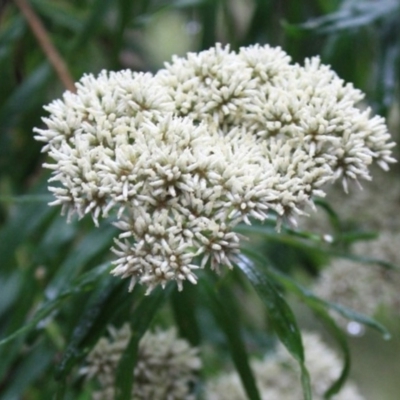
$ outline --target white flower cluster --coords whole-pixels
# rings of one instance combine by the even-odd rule
[[[303,398],[300,382],[300,373],[297,363],[289,354],[284,347],[280,344],[275,354],[266,356],[263,360],[252,360],[251,365],[262,400],[291,400]],[[306,359],[306,365],[310,373],[313,399],[318,400],[323,400],[325,392],[339,376],[341,371],[341,362],[337,355],[323,342],[317,334],[309,333],[303,333],[303,341]],[[246,400],[247,398],[237,373],[227,373],[209,382],[205,390],[205,400]],[[363,400],[364,398],[353,383],[348,382],[337,395],[333,396],[331,400]]]
[[[346,84],[327,66],[321,64],[319,58],[306,59],[304,66],[290,64],[290,57],[279,48],[258,45],[241,48],[237,54],[217,45],[216,47],[198,54],[190,53],[187,58],[175,57],[172,63],[158,73],[162,82],[175,100],[178,115],[189,116],[194,120],[215,124],[223,133],[239,127],[261,139],[276,139],[278,143],[289,142],[293,152],[300,147],[303,161],[300,169],[307,176],[307,158],[313,161],[312,170],[318,166],[330,166],[324,171],[327,179],[342,177],[345,188],[349,179],[370,179],[368,165],[375,159],[384,170],[394,160],[391,156],[392,144],[383,118],[378,116],[370,117],[371,109],[362,110],[356,105],[365,96],[350,84]],[[308,184],[319,186],[314,177]]]
[[[190,385],[195,382],[195,374],[200,369],[201,365],[197,349],[191,347],[185,340],[177,338],[175,330],[171,329],[154,333],[147,332],[139,343],[137,364],[133,372],[134,378],[134,385],[132,391],[132,400],[164,399],[169,400],[194,400],[194,396],[190,395]],[[115,400],[115,374],[120,360],[131,338],[131,331],[127,324],[118,330],[110,327],[110,339],[102,337],[87,357],[87,365],[81,369],[81,373],[86,375],[87,379],[95,379],[99,385],[99,389],[91,395],[93,400]]]
[[[356,190],[343,201],[343,193],[339,185],[333,185],[327,189],[327,195],[329,202],[338,213],[342,222],[348,226],[356,226],[363,230],[382,231],[389,231],[396,232],[400,231],[400,218],[394,218],[394,216],[400,213],[400,183],[398,171],[391,171],[387,173],[377,170],[374,175],[374,179],[370,182],[363,183],[363,190]],[[301,217],[299,224],[303,229],[322,234],[330,233],[334,233],[332,227],[327,218],[326,213],[313,213],[309,218]]]
[[[400,316],[400,270],[390,269],[383,266],[357,263],[351,260],[337,259],[323,271],[318,279],[314,284],[314,292],[320,297],[330,301],[336,302],[362,313],[369,315],[375,315],[380,307],[384,307]],[[400,267],[400,233],[383,232],[377,240],[357,243],[354,248],[354,254],[363,257],[389,262]],[[339,322],[345,323],[340,317]]]
[[[122,230],[113,250],[118,256],[113,274],[131,279],[131,289],[136,282],[147,285],[149,291],[159,284],[176,281],[180,290],[184,280],[196,283],[194,270],[210,262],[212,268],[218,270],[220,265],[232,266],[239,252],[239,236],[232,230],[240,222],[251,223],[250,218],[264,221],[272,211],[281,220],[285,218],[293,222],[315,195],[324,196],[322,186],[341,177],[345,188],[349,179],[370,179],[368,168],[374,160],[385,169],[392,161],[390,136],[381,117],[370,117],[370,110],[361,110],[355,105],[362,97],[361,92],[346,84],[316,58],[306,60],[304,66],[290,64],[290,58],[279,48],[255,46],[243,48],[237,53],[218,45],[212,49],[182,58],[176,58],[155,76],[127,71],[102,73],[97,78],[87,74],[77,84],[77,94],[66,92],[61,100],[55,101],[45,108],[51,115],[44,119],[47,129],[36,129],[36,139],[45,142],[44,150],[54,162],[44,165],[54,171],[50,181],[59,184],[50,188],[56,198],[52,205],[60,205],[70,218],[76,212],[80,218],[90,213],[95,221],[111,214],[117,218],[116,226]]]

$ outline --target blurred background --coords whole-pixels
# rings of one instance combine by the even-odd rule
[[[87,220],[66,224],[59,211],[46,205],[51,199],[46,189],[48,173],[41,168],[44,158],[40,152],[41,144],[33,139],[33,127],[40,127],[44,105],[61,96],[65,89],[22,13],[27,3],[34,10],[76,82],[84,73],[99,73],[102,69],[115,70],[156,71],[175,54],[180,55],[209,48],[217,42],[230,45],[233,50],[256,43],[282,47],[300,65],[307,56],[320,55],[324,63],[331,65],[341,78],[352,83],[366,93],[366,104],[388,119],[390,130],[395,140],[399,139],[400,11],[399,0],[159,0],[38,0],[22,1],[2,0],[0,4],[0,336],[4,337],[22,325],[45,295],[49,299],[63,280],[71,279],[107,258],[110,239],[114,233],[111,229],[93,230],[91,221]],[[45,333],[39,341],[36,334],[26,335],[0,349],[0,399],[51,399],[54,388],[47,375],[64,348],[65,343],[79,317],[77,310],[85,294],[78,294],[58,314],[57,321],[45,325]],[[400,312],[394,318],[383,311],[377,318],[387,325],[393,335],[392,341],[384,341],[378,334],[367,330],[362,336],[350,337],[353,360],[351,374],[368,400],[400,400]],[[308,329],[317,327],[317,322],[301,307],[294,304],[301,325]],[[390,175],[391,185],[399,187],[399,167],[395,165]],[[342,204],[338,204],[336,212],[340,218]],[[399,215],[394,207],[393,219],[400,219]],[[81,393],[80,399],[89,398],[87,394]],[[400,197],[396,209],[400,212]]]

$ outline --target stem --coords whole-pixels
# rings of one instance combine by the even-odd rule
[[[66,89],[72,92],[76,92],[76,87],[66,64],[63,59],[54,46],[46,30],[41,21],[29,3],[25,0],[13,0],[26,19],[33,33],[38,41],[40,46],[56,72],[56,73]]]

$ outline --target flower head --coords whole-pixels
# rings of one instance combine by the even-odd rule
[[[177,338],[175,330],[171,329],[167,331],[160,331],[153,333],[146,333],[139,343],[138,356],[136,366],[133,372],[134,384],[131,400],[165,399],[174,400],[189,400],[194,398],[190,393],[190,385],[194,383],[197,370],[202,366],[196,349],[191,347],[185,340]],[[80,371],[89,379],[95,379],[99,385],[99,390],[93,393],[93,400],[113,400],[115,396],[115,376],[119,362],[131,338],[131,333],[128,324],[119,329],[110,328],[110,339],[102,337],[87,357],[87,365]]]
[[[252,360],[251,365],[262,400],[290,400],[302,398],[301,386],[296,384],[299,380],[300,373],[297,363],[289,354],[284,347],[280,344],[275,354],[268,355],[262,360]],[[318,400],[324,399],[324,393],[339,376],[341,371],[341,361],[333,351],[325,345],[317,334],[309,333],[303,333],[303,341],[305,349],[306,365],[310,373],[313,399]],[[205,388],[206,400],[243,400],[247,399],[239,377],[236,373],[226,373],[209,382]],[[350,382],[346,384],[340,392],[331,399],[337,400],[364,400],[356,386]]]
[[[323,271],[314,285],[314,290],[317,295],[330,301],[336,302],[362,313],[369,315],[375,315],[380,307],[386,307],[397,314],[400,309],[400,270],[392,269],[379,265],[367,265],[348,260],[340,259],[335,261]],[[372,259],[390,262],[395,265],[400,266],[400,252],[398,246],[400,238],[399,233],[383,232],[378,239],[370,242],[359,242],[354,249],[354,253],[362,257],[368,257]]]
[[[302,214],[306,205],[313,205],[312,196],[324,196],[324,184],[341,178],[346,189],[350,180],[369,179],[369,165],[375,160],[384,168],[392,162],[390,138],[383,120],[359,109],[356,104],[362,97],[361,92],[346,84],[328,67],[321,64],[318,58],[306,60],[304,66],[290,64],[290,59],[281,49],[267,46],[252,46],[233,53],[228,47],[216,46],[206,51],[190,54],[185,58],[176,57],[155,75],[127,71],[102,73],[97,77],[86,75],[77,83],[77,94],[68,93],[45,108],[51,115],[43,119],[48,129],[36,129],[38,140],[45,142],[44,149],[55,162],[44,164],[53,171],[51,190],[56,198],[52,205],[60,205],[69,218],[76,212],[80,218],[89,213],[95,222],[110,215],[121,232],[112,248],[117,257],[113,274],[131,279],[131,289],[136,282],[147,285],[149,292],[157,285],[175,281],[181,290],[183,281],[196,282],[195,270],[209,264],[217,272],[221,265],[232,266],[239,252],[240,238],[233,230],[239,222],[250,224],[252,219],[263,221],[273,213],[294,223],[297,215]]]

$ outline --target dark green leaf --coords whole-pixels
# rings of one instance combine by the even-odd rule
[[[380,55],[378,63],[377,76],[377,84],[378,102],[379,106],[377,111],[381,114],[386,115],[388,111],[393,104],[399,78],[400,58],[400,33],[398,23],[398,18],[395,18],[391,25],[386,26],[381,38],[379,52],[380,50]],[[400,16],[400,7],[398,15]]]
[[[326,396],[329,398],[340,391],[347,379],[350,369],[350,355],[345,333],[339,328],[328,312],[331,304],[335,310],[333,303],[329,303],[322,300],[311,294],[312,293],[303,288],[289,277],[278,271],[272,269],[272,274],[276,277],[283,286],[297,295],[304,301],[325,324],[341,348],[344,356],[344,361],[342,371],[340,375],[337,379],[326,392]]]
[[[223,12],[225,25],[227,32],[228,43],[230,43],[232,50],[237,50],[238,48],[237,28],[237,24],[234,13],[232,9],[232,3],[228,0],[221,0],[221,4]]]
[[[198,292],[198,289],[196,285],[187,285],[181,292],[174,290],[171,296],[171,301],[176,323],[179,329],[180,335],[185,338],[194,346],[198,346],[200,343],[200,330],[198,324],[196,313]]]
[[[53,354],[52,350],[49,346],[42,342],[26,355],[13,373],[12,381],[5,392],[3,390],[1,396],[2,400],[9,400],[22,398],[22,396],[28,386],[37,379],[50,364],[52,360]]]
[[[0,294],[0,317],[6,312],[8,311],[18,297],[23,286],[23,274],[13,273],[6,277],[4,276],[0,276],[0,285],[1,289]]]
[[[267,41],[269,28],[271,28],[271,23],[274,16],[273,7],[274,5],[272,1],[260,0],[256,0],[254,10],[246,34],[243,45],[247,45],[259,42],[263,43]]]
[[[337,250],[326,245],[326,243],[321,236],[317,235],[309,234],[306,232],[299,232],[288,230],[285,231],[288,233],[279,233],[271,227],[258,225],[238,225],[235,229],[237,232],[245,234],[256,234],[261,236],[270,241],[274,241],[288,245],[294,248],[306,250],[317,253],[324,257],[330,256],[352,260],[359,263],[363,263],[373,265],[373,264],[381,266],[385,268],[399,270],[400,267],[384,260],[361,256]],[[348,237],[349,241],[363,239],[371,239],[376,235],[372,233],[360,234],[353,233],[355,234]],[[302,240],[304,239],[312,239],[310,240]]]
[[[46,322],[45,318],[49,316],[53,311],[57,310],[64,301],[72,295],[90,290],[92,289],[94,285],[103,274],[110,269],[109,264],[104,264],[84,274],[72,282],[69,288],[63,291],[55,298],[44,303],[35,314],[33,318],[22,327],[9,336],[0,341],[0,347],[8,343],[24,333],[34,328],[37,324]]]
[[[24,20],[20,15],[13,20],[11,22],[5,29],[4,26],[0,34],[0,54],[4,49],[4,47],[9,46],[14,41],[20,38],[23,33],[25,28],[25,24]]]
[[[36,195],[32,195],[10,196],[0,196],[0,202],[5,202],[18,204],[23,203],[46,203],[52,201],[53,197],[51,195],[45,194],[38,194]]]
[[[217,15],[220,2],[219,0],[216,0],[212,2],[208,2],[202,5],[199,10],[200,12],[201,23],[203,28],[202,31],[202,39],[201,48],[206,49],[214,46],[217,41],[216,37],[217,21]]]
[[[19,205],[15,210],[15,215],[9,219],[0,231],[0,264],[2,267],[3,272],[8,271],[11,273],[14,272],[16,251],[19,245],[31,235],[40,231],[48,220],[55,214],[55,210],[48,206],[40,203],[25,203],[27,204]],[[42,186],[36,190],[39,192],[37,195],[41,196],[40,192],[45,190]],[[36,193],[31,195],[37,196]]]
[[[149,327],[151,322],[159,309],[163,306],[172,289],[172,285],[168,285],[166,289],[163,289],[159,287],[153,290],[151,294],[143,297],[140,303],[133,313],[131,324],[131,329],[132,335],[129,343],[119,363],[116,375],[116,387],[117,391],[116,400],[130,400],[134,382],[133,381],[133,373],[137,359],[139,342],[143,335]]]
[[[254,287],[267,307],[270,319],[279,338],[290,353],[298,362],[301,368],[301,375],[304,397],[307,400],[311,399],[311,392],[309,375],[304,364],[304,353],[301,336],[294,314],[277,288],[276,283],[273,279],[255,266],[250,260],[243,259],[243,262],[237,263],[238,266],[246,276]]]
[[[299,284],[287,275],[273,268],[269,264],[268,269],[268,273],[272,276],[282,285],[287,289],[299,296],[304,301],[308,304],[319,304],[327,309],[330,309],[338,313],[344,317],[352,321],[355,321],[368,326],[380,332],[386,340],[390,339],[391,335],[389,331],[381,324],[372,318],[343,306],[339,304],[327,301],[316,296],[310,291]],[[253,260],[257,262],[261,262],[260,258],[256,255],[248,250],[243,251]]]
[[[75,38],[70,47],[70,52],[72,53],[77,50],[86,45],[86,44],[93,36],[97,31],[101,25],[99,22],[103,19],[109,7],[112,3],[112,0],[94,0],[90,7],[90,13],[77,36]]]
[[[50,298],[52,298],[58,294],[63,287],[67,286],[73,277],[77,276],[80,270],[84,268],[87,264],[101,255],[108,251],[112,243],[112,239],[115,235],[117,229],[107,224],[102,224],[98,229],[94,229],[88,233],[68,255],[58,269],[56,274],[46,289],[46,295]]]
[[[208,302],[210,311],[214,316],[216,322],[224,333],[228,343],[230,353],[247,395],[252,400],[261,400],[252,371],[249,364],[249,358],[243,341],[240,333],[240,329],[237,325],[235,318],[236,313],[233,313],[229,306],[229,292],[224,291],[222,300],[222,294],[218,295],[214,287],[206,279],[202,279],[203,299]]]
[[[238,232],[244,234],[255,234],[264,238],[270,240],[286,244],[292,247],[302,249],[307,249],[313,251],[323,252],[325,250],[321,248],[321,243],[323,243],[322,237],[313,234],[307,235],[307,239],[313,238],[313,242],[302,240],[297,236],[295,232],[287,233],[282,232],[278,233],[275,228],[266,226],[248,225],[239,225],[234,229]],[[320,243],[317,245],[314,243],[316,242]]]
[[[354,29],[365,26],[398,12],[400,7],[397,0],[385,0],[378,2],[368,0],[355,2],[356,1],[345,2],[339,11],[308,21],[300,26],[302,29],[315,31],[319,33],[329,33],[336,32],[347,29]]]
[[[31,0],[36,9],[41,16],[48,18],[57,25],[67,28],[71,31],[77,32],[83,29],[82,18],[78,17],[79,14],[76,11],[76,9],[72,8],[71,5],[66,2],[59,1],[55,2],[50,0]]]
[[[83,343],[87,337],[96,334],[96,337],[100,336],[111,319],[115,316],[116,311],[114,308],[111,313],[107,313],[106,306],[109,306],[111,302],[115,303],[112,298],[116,295],[124,294],[124,289],[119,281],[110,277],[106,277],[105,284],[100,285],[99,289],[94,294],[95,300],[87,306],[73,332],[62,358],[55,371],[55,378],[62,381],[70,371],[73,366],[81,359],[84,354],[84,350],[88,351],[90,348],[84,349]],[[97,326],[100,320],[102,327]],[[119,297],[119,305],[123,301]],[[95,332],[93,328],[97,324]]]
[[[51,73],[51,69],[48,63],[44,62],[31,73],[6,101],[0,111],[0,125],[3,131],[6,131],[14,126],[18,121],[22,114],[37,104],[39,98],[37,93],[41,93],[48,82]],[[23,104],[24,108],[21,108],[21,104]]]

